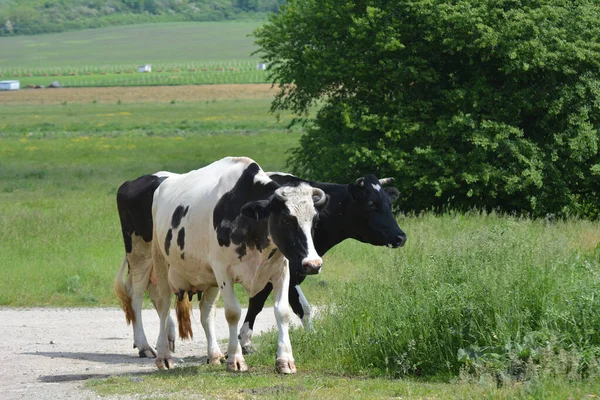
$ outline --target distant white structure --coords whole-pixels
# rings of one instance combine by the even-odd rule
[[[0,81],[0,90],[19,90],[20,88],[20,82],[16,80],[6,80],[4,81]]]
[[[142,73],[147,72],[151,72],[151,64],[145,64],[143,65],[138,67],[138,72]]]
[[[266,70],[266,63],[261,63],[257,64],[257,69],[260,70]]]

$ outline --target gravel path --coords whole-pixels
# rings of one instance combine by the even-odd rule
[[[47,309],[43,308],[23,309],[0,308],[0,385],[3,399],[85,399],[98,398],[93,392],[82,388],[84,381],[91,378],[100,378],[124,374],[156,371],[154,359],[141,359],[132,347],[133,335],[131,327],[126,325],[123,312],[119,309]],[[194,340],[184,342],[179,339],[176,343],[176,352],[173,356],[176,364],[189,363],[206,363],[206,343],[199,319],[199,312],[196,308],[193,316]],[[143,310],[143,318],[146,334],[150,343],[155,343],[158,333],[158,316],[154,310]],[[256,321],[255,334],[276,326],[273,308],[264,310]],[[223,309],[217,309],[216,331],[220,339],[227,339],[228,331]]]

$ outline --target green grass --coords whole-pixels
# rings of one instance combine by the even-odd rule
[[[256,49],[252,38],[248,36],[261,22],[224,21],[222,22],[194,22],[145,24],[93,29],[63,33],[29,36],[1,37],[0,72],[16,72],[22,75],[28,73],[79,70],[104,70],[111,71],[117,68],[123,70],[147,63],[168,67],[172,66],[195,65],[200,63],[220,61],[228,62],[258,60],[257,56],[251,58],[250,54]]]
[[[119,135],[125,132],[126,136],[179,135],[194,133],[211,134],[233,132],[268,132],[284,130],[292,118],[290,114],[282,114],[279,121],[268,112],[270,101],[265,99],[215,100],[196,102],[178,101],[173,93],[173,104],[165,103],[118,103],[74,104],[69,103],[46,105],[3,105],[0,109],[0,137],[35,137],[85,135],[95,134],[110,135]],[[0,153],[11,151],[9,147],[0,148]]]
[[[29,306],[117,305],[111,284],[124,253],[115,200],[117,187],[126,180],[160,170],[183,172],[198,168],[227,155],[244,155],[254,158],[267,170],[284,170],[286,151],[297,143],[300,133],[284,131],[284,123],[276,124],[266,110],[267,103],[262,102],[262,113],[258,112],[253,102],[223,101],[211,103],[176,105],[148,103],[133,105],[77,105],[70,108],[59,105],[1,107],[5,120],[23,123],[4,127],[0,143],[0,249],[3,261],[0,265],[0,305]],[[99,122],[106,122],[107,128],[93,128]]]
[[[571,382],[561,379],[545,378],[535,382],[518,383],[500,387],[492,380],[484,379],[475,383],[456,380],[448,383],[409,379],[396,379],[374,378],[326,374],[318,372],[300,371],[295,376],[277,376],[271,368],[254,364],[254,356],[248,356],[247,360],[252,372],[239,374],[226,373],[223,367],[212,367],[203,365],[192,367],[179,367],[171,371],[135,375],[135,380],[129,375],[87,382],[87,386],[101,395],[136,396],[163,399],[187,399],[194,397],[209,399],[305,399],[309,398],[326,399],[466,399],[478,400],[491,399],[594,399],[600,391],[600,380],[591,380],[580,382]]]

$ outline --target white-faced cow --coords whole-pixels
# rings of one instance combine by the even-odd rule
[[[318,209],[326,207],[327,197],[322,190],[301,182],[282,186],[268,177],[255,162],[248,158],[225,158],[198,170],[165,179],[154,191],[152,206],[153,234],[151,255],[153,267],[156,273],[158,298],[154,301],[161,320],[156,363],[159,368],[171,368],[173,364],[170,353],[168,318],[171,294],[196,293],[202,292],[201,309],[201,322],[207,337],[209,363],[218,365],[223,357],[216,340],[214,325],[215,303],[220,289],[222,293],[229,330],[227,369],[231,371],[243,371],[247,369],[238,338],[238,324],[242,311],[233,289],[233,283],[241,283],[250,297],[254,296],[270,283],[273,287],[275,302],[274,308],[279,331],[276,367],[280,373],[292,373],[296,371],[288,330],[291,313],[288,300],[290,270],[297,274],[311,274],[320,271],[322,260],[314,248],[311,232],[318,218]]]
[[[406,241],[406,235],[399,227],[391,211],[391,205],[399,196],[398,190],[392,187],[384,188],[382,186],[392,182],[392,178],[378,179],[372,174],[357,179],[354,184],[345,185],[307,181],[289,174],[277,173],[269,173],[270,178],[281,184],[299,183],[303,182],[323,190],[330,198],[327,208],[320,213],[320,218],[314,230],[314,242],[317,253],[322,256],[332,247],[346,239],[352,238],[369,244],[394,248],[402,247]],[[301,319],[306,329],[311,328],[311,313],[309,304],[299,286],[304,280],[307,274],[300,271],[292,271],[290,279],[289,298],[292,309]],[[239,335],[244,353],[250,350],[252,331],[256,317],[261,311],[267,298],[273,289],[269,283],[261,292],[251,298],[245,320]]]

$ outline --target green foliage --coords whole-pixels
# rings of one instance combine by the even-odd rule
[[[416,211],[449,207],[462,209],[481,208],[521,212],[540,217],[548,213],[598,216],[600,199],[600,156],[598,150],[600,115],[600,6],[596,1],[532,0],[385,1],[293,0],[255,32],[261,55],[270,65],[271,79],[285,88],[272,105],[273,110],[290,109],[307,117],[309,107],[322,100],[323,105],[289,161],[296,173],[322,180],[347,181],[367,172],[395,176],[402,194],[401,209]]]
[[[155,22],[194,21],[215,21],[236,19],[263,18],[267,12],[277,11],[281,0],[163,0],[113,0],[109,2],[94,0],[30,0],[26,2],[15,0],[0,1],[0,36],[23,35],[57,32],[81,29]]]
[[[409,234],[408,246],[399,250],[391,250],[353,243],[343,243],[326,255],[324,274],[330,283],[326,303],[318,309],[314,334],[295,329],[292,337],[297,363],[316,366],[324,372],[400,376],[462,376],[467,379],[489,376],[499,380],[527,380],[544,376],[552,376],[575,380],[600,375],[600,249],[597,244],[600,238],[597,223],[584,221],[550,222],[478,213],[460,214],[448,213],[440,216],[429,214],[401,219],[401,225]],[[346,258],[353,261],[343,272],[342,277],[354,274],[355,278],[348,280],[330,278],[329,259]],[[272,335],[263,343],[271,354],[276,341]]]

